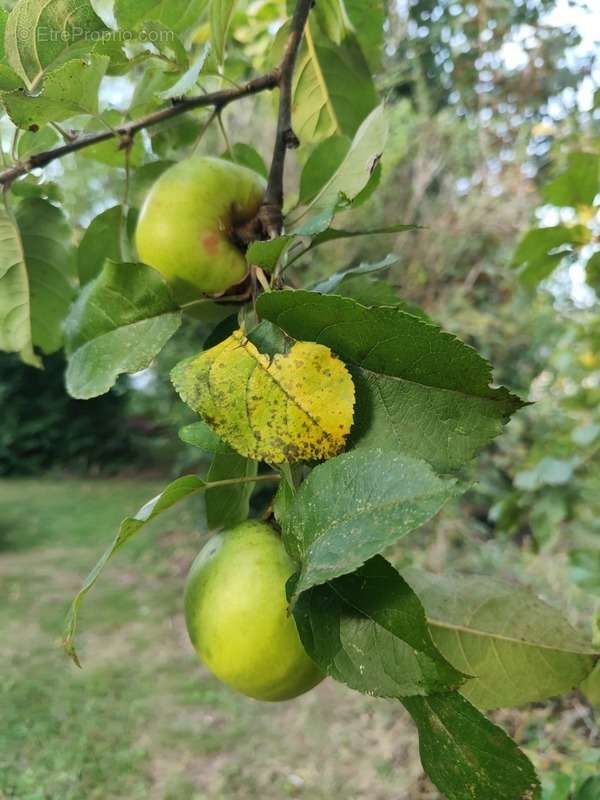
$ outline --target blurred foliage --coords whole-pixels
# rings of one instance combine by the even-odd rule
[[[547,16],[557,5],[556,0],[529,0],[525,2],[458,2],[454,0],[410,0],[401,5],[393,21],[397,46],[391,60],[397,71],[390,82],[397,94],[417,95],[435,112],[449,104],[457,106],[463,113],[487,111],[499,115],[517,125],[524,119],[539,118],[546,113],[549,98],[558,97],[565,88],[575,88],[591,68],[591,57],[583,57],[567,62],[564,57],[565,51],[580,43],[580,34],[574,26],[557,27],[547,23]]]
[[[54,468],[84,470],[129,466],[136,453],[134,433],[127,418],[127,401],[124,395],[113,392],[91,401],[77,401],[67,395],[64,388],[64,360],[62,356],[52,356],[45,359],[45,370],[35,370],[22,364],[16,357],[4,355],[0,358],[0,406],[2,410],[2,424],[0,428],[0,475],[34,474]]]

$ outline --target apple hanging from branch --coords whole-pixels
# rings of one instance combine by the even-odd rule
[[[197,556],[190,570],[185,589],[185,613],[188,632],[198,655],[211,672],[224,683],[244,694],[259,700],[276,701],[291,699],[313,688],[325,677],[306,653],[301,643],[293,616],[289,615],[285,587],[287,579],[295,572],[295,566],[285,550],[281,539],[270,525],[254,521],[248,521],[212,537]]]
[[[258,215],[266,187],[264,179],[249,168],[214,157],[193,156],[176,164],[164,172],[152,187],[142,207],[136,230],[136,246],[140,260],[162,273],[172,289],[175,298],[181,305],[195,301],[203,294],[219,295],[242,281],[248,270],[244,254],[244,243],[238,232]]]

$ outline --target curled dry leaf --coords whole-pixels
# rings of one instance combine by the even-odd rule
[[[216,346],[176,366],[172,373],[172,381],[181,398],[209,424],[219,436],[239,453],[252,459],[274,463],[320,460],[335,456],[343,449],[353,421],[354,387],[351,376],[343,363],[325,346],[312,343],[296,342],[287,354],[277,354],[272,358],[262,353],[247,339],[242,331],[237,332]]]

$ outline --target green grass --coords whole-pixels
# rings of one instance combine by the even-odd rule
[[[336,797],[387,800],[424,800],[439,797],[421,777],[415,732],[398,705],[355,694],[330,681],[291,704],[259,704],[228,691],[202,668],[189,645],[182,620],[182,588],[187,570],[202,541],[199,503],[190,503],[162,517],[119,552],[83,605],[78,643],[84,669],[78,671],[63,655],[60,640],[65,611],[84,576],[113,536],[121,518],[133,512],[162,487],[157,481],[65,480],[0,481],[0,798],[27,800],[263,800],[293,797],[326,800]],[[600,756],[592,734],[578,721],[576,699],[559,713],[556,703],[500,718],[535,755],[546,773],[547,800],[566,800],[578,774],[587,775]]]
[[[103,480],[31,479],[27,480],[4,480],[1,485],[2,510],[0,516],[0,550],[21,551],[28,548],[46,546],[68,547],[82,545],[89,547],[96,542],[100,546],[113,534],[122,517],[134,511],[164,487],[164,480],[144,481],[123,479]],[[176,523],[190,526],[194,520],[189,508],[175,515]]]

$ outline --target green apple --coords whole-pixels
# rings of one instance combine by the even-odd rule
[[[219,294],[243,280],[247,272],[245,256],[234,240],[235,228],[253,219],[260,208],[266,185],[262,177],[248,168],[217,158],[195,156],[180,162],[169,168],[160,176],[149,192],[142,207],[136,229],[136,245],[139,259],[162,273],[172,288],[175,298],[182,304],[193,301],[203,294]]]
[[[200,658],[212,673],[224,683],[246,695],[259,700],[276,701],[291,699],[313,688],[324,676],[303,649],[293,617],[288,612],[285,588],[286,581],[295,571],[294,564],[286,552],[280,538],[268,524],[252,521],[247,521],[210,539],[193,562],[185,587],[185,609],[187,628],[192,642]]]

